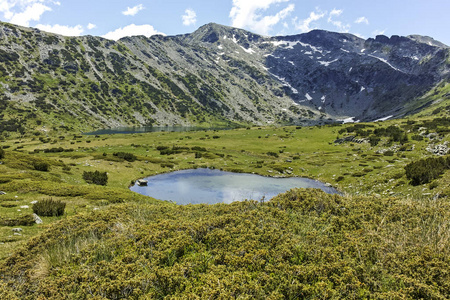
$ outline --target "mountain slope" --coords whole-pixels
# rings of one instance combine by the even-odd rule
[[[352,117],[363,120],[372,120],[391,115],[398,116],[409,113],[404,107],[407,102],[409,110],[415,109],[414,100],[423,95],[449,76],[450,48],[429,38],[417,36],[403,37],[395,36],[364,40],[352,35],[315,30],[305,34],[285,37],[264,37],[239,29],[209,23],[191,34],[175,36],[127,37],[116,42],[93,36],[66,37],[0,22],[0,83],[2,115],[0,130],[23,131],[44,125],[55,128],[76,128],[84,130],[125,125],[179,125],[222,123],[250,123],[259,124],[282,123],[314,124]]]

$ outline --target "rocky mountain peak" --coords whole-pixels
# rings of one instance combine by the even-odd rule
[[[417,42],[427,44],[431,46],[442,48],[449,48],[449,46],[448,46],[443,43],[432,38],[433,37],[418,35],[409,35],[406,37]]]
[[[53,124],[64,124],[68,120],[92,120],[87,125],[94,127],[152,124],[156,125],[191,124],[210,122],[232,122],[262,124],[279,123],[316,124],[351,118],[368,121],[391,116],[401,116],[416,108],[416,100],[449,76],[450,48],[430,38],[419,36],[379,36],[365,40],[351,34],[316,30],[303,34],[287,36],[266,37],[244,30],[212,23],[204,25],[191,34],[173,36],[125,37],[116,42],[93,36],[66,37],[0,22],[0,106],[4,111],[23,110],[36,117],[37,112]],[[28,117],[16,122],[24,122],[34,118]]]

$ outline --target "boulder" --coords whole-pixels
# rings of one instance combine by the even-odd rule
[[[448,143],[447,141],[442,144],[434,145],[433,144],[429,145],[426,149],[427,151],[439,156],[443,156],[449,153],[450,151],[449,146],[448,148]]]
[[[33,217],[36,224],[42,224],[43,222],[42,220],[37,214],[33,213]]]

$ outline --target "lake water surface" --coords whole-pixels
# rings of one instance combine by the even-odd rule
[[[330,194],[339,193],[334,188],[326,186],[324,183],[309,179],[296,177],[282,178],[267,177],[251,174],[226,172],[214,169],[190,169],[157,175],[145,178],[148,182],[148,186],[140,186],[136,184],[130,188],[132,191],[162,200],[170,200],[182,205],[205,203],[209,204],[222,203],[230,203],[234,201],[241,201],[246,199],[259,200],[264,196],[266,201],[278,194],[289,190],[293,188],[319,188]]]

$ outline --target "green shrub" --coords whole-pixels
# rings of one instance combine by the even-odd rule
[[[0,225],[3,226],[30,226],[34,224],[35,223],[33,215],[29,214],[27,215],[22,215],[16,218],[11,218],[1,219],[0,221]]]
[[[192,152],[193,151],[197,151],[198,153],[198,151],[205,152],[206,150],[206,148],[205,147],[195,146],[193,147],[191,147]]]
[[[38,162],[33,162],[33,166],[35,170],[39,171],[43,171],[45,172],[49,171],[50,166],[49,163],[45,162],[44,162],[36,161]]]
[[[137,159],[136,155],[132,154],[133,153],[121,152],[112,153],[114,154],[112,155],[115,156],[125,160],[131,162],[135,161]]]
[[[382,154],[385,156],[393,156],[394,154],[394,152],[392,150],[388,150]]]
[[[162,163],[159,165],[163,168],[168,167],[169,168],[173,168],[174,166],[174,164],[172,163]]]
[[[0,203],[1,208],[2,207],[9,208],[17,207],[18,205],[18,203],[14,201],[15,202],[11,201],[4,201]]]
[[[103,172],[95,171],[93,172],[89,171],[84,171],[82,177],[83,175],[83,179],[88,183],[90,183],[100,185],[107,185],[108,178],[107,173],[108,172]]]
[[[0,159],[4,158],[5,152],[1,147],[0,150]]]
[[[267,155],[272,156],[277,158],[278,157],[279,157],[278,153],[270,151],[266,153]]]
[[[336,181],[337,182],[344,180],[345,177],[343,176],[339,176],[335,179]]]
[[[369,142],[371,146],[375,146],[380,142],[381,138],[374,135],[370,135],[372,136],[369,136]]]
[[[418,185],[428,183],[442,175],[446,170],[450,169],[450,156],[445,157],[432,157],[414,162],[412,162],[405,166],[406,177],[409,179],[412,185]]]
[[[49,216],[47,217],[56,216],[60,216],[64,214],[66,203],[62,202],[59,200],[54,200],[50,198],[50,199],[41,200],[34,204],[32,208],[34,213],[40,216]]]

